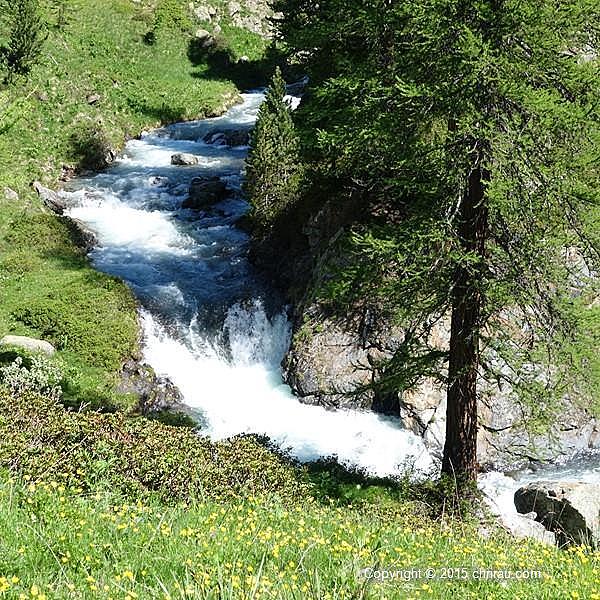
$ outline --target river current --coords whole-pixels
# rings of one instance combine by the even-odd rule
[[[332,411],[300,403],[283,382],[280,364],[289,345],[291,332],[284,305],[248,262],[248,235],[235,224],[249,209],[240,191],[247,148],[209,142],[212,134],[251,128],[264,95],[260,92],[243,94],[243,102],[218,118],[176,124],[144,134],[140,139],[129,141],[121,157],[104,173],[71,181],[64,193],[71,217],[79,219],[97,234],[99,244],[89,255],[96,269],[122,278],[138,297],[144,333],[144,359],[161,375],[167,376],[181,389],[186,403],[197,413],[204,425],[202,433],[216,440],[242,433],[265,434],[301,461],[336,455],[341,462],[362,467],[374,474],[387,475],[413,470],[427,474],[436,468],[421,439],[403,428],[397,420],[364,412],[344,410]],[[193,177],[218,176],[233,193],[207,213],[181,208]],[[525,481],[549,477],[550,473],[524,474],[517,479],[492,472],[481,477],[480,484],[498,513],[513,514],[512,494]],[[559,472],[561,479],[600,481],[600,468],[592,464]],[[180,152],[195,154],[200,162],[193,166],[173,166],[170,156]]]

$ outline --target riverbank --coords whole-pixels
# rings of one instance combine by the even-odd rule
[[[198,25],[185,2],[170,3],[168,12],[151,4],[114,0],[107,2],[84,2],[58,13],[51,2],[43,5],[49,26],[43,59],[34,69],[28,81],[0,90],[0,275],[2,298],[0,305],[0,335],[17,334],[47,339],[58,348],[57,360],[62,363],[69,380],[68,396],[75,402],[112,409],[132,406],[132,397],[115,392],[117,374],[125,360],[139,353],[139,330],[136,304],[129,289],[120,280],[92,270],[70,224],[45,211],[30,185],[35,179],[54,189],[77,171],[102,168],[112,161],[126,140],[166,122],[220,114],[239,99],[236,84],[219,76],[203,55],[190,55]],[[227,25],[218,41],[235,62],[242,52],[252,60],[259,58],[267,43],[258,35]],[[154,32],[152,43],[148,43],[147,33]]]

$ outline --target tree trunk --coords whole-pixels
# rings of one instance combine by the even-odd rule
[[[463,253],[478,259],[476,264],[463,262],[456,269],[453,287],[447,399],[446,436],[441,472],[455,477],[460,486],[476,480],[477,472],[477,378],[479,363],[479,329],[484,298],[481,290],[487,231],[487,211],[485,199],[485,183],[489,176],[480,165],[478,157],[477,166],[470,172],[467,188],[460,201],[458,220],[458,233]]]

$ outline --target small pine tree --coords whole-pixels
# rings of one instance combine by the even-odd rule
[[[27,75],[41,54],[46,35],[45,31],[46,25],[40,13],[39,0],[6,0],[4,9],[8,25],[8,43],[1,53],[7,72],[6,80],[11,81],[16,75]]]
[[[255,128],[251,136],[249,153],[246,162],[246,175],[244,190],[252,207],[251,215],[259,235],[265,235],[276,220],[294,201],[297,196],[301,177],[298,138],[296,134],[289,104],[285,100],[285,82],[279,68],[277,68],[258,115]]]

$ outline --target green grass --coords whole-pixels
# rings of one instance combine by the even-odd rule
[[[192,63],[188,55],[195,28],[184,0],[163,0],[157,4],[124,0],[72,0],[67,6],[65,23],[59,24],[57,2],[43,2],[49,27],[43,57],[28,79],[0,89],[0,337],[10,333],[40,337],[56,344],[70,383],[66,396],[72,403],[83,402],[95,407],[114,408],[130,406],[132,399],[114,393],[116,374],[124,360],[137,353],[138,331],[134,298],[122,282],[93,270],[75,244],[78,235],[68,223],[44,212],[29,184],[36,179],[55,189],[61,176],[75,168],[102,166],[106,152],[119,149],[125,140],[162,123],[217,114],[236,101],[239,93],[234,83],[215,70],[206,57]],[[257,60],[264,46],[254,35],[225,25],[220,44],[234,55],[244,51]],[[15,189],[21,198],[17,201],[4,201],[4,187]],[[149,30],[155,32],[155,42],[150,45],[144,39]],[[86,98],[97,93],[101,99],[90,106]]]
[[[127,598],[301,599],[418,598],[525,599],[598,598],[600,554],[582,546],[563,551],[531,542],[517,543],[499,532],[491,539],[481,539],[472,527],[450,522],[435,522],[413,513],[397,511],[387,521],[363,511],[321,504],[307,497],[284,503],[273,497],[234,499],[225,505],[210,501],[195,501],[168,507],[153,499],[131,503],[110,492],[85,495],[64,487],[56,480],[10,479],[3,477],[0,486],[0,578],[0,589],[9,598]],[[422,580],[376,583],[358,575],[361,569],[387,567],[394,569],[436,569],[439,574],[444,567],[461,567],[470,572],[479,568],[511,571],[540,570],[541,580],[481,581]]]
[[[184,429],[121,414],[74,413],[47,399],[30,395],[13,397],[0,389],[0,593],[9,598],[138,598],[291,599],[491,598],[520,599],[600,598],[600,553],[582,545],[563,550],[531,542],[516,541],[490,522],[484,523],[490,537],[479,534],[481,520],[444,515],[435,504],[435,485],[367,481],[351,475],[328,462],[305,469],[274,453],[250,436],[215,444]],[[358,573],[365,568],[407,571],[433,569],[441,576],[444,568],[542,572],[538,580],[445,579],[380,582],[366,579]]]

